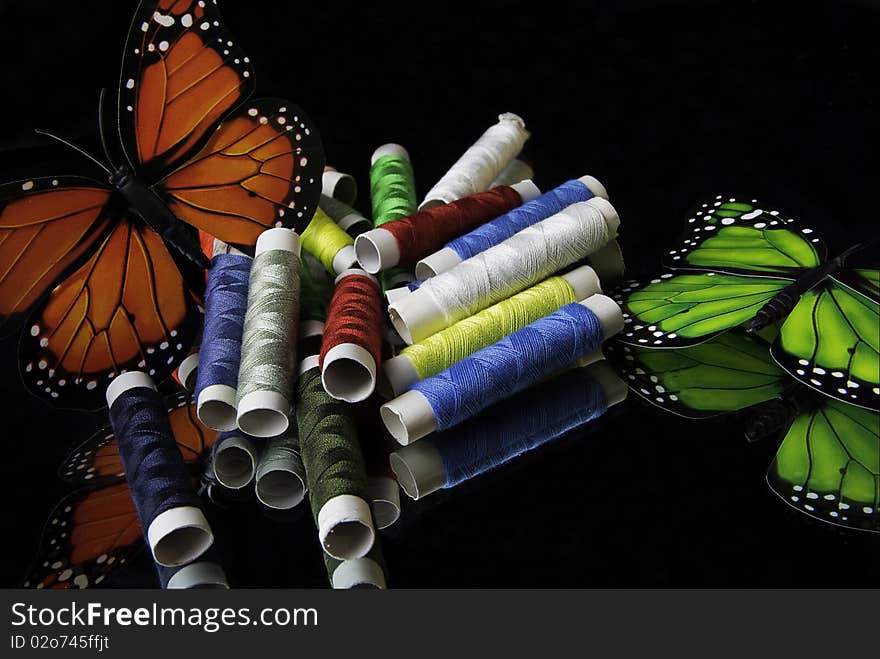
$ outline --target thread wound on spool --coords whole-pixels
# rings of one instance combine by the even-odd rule
[[[376,368],[381,356],[382,334],[382,300],[380,288],[372,277],[352,271],[352,273],[341,277],[331,299],[321,347],[320,364],[325,389],[333,397],[352,402],[367,399],[374,389]],[[344,349],[343,346],[355,346],[361,350]]]
[[[561,277],[552,277],[457,323],[419,342],[405,348],[401,352],[411,363],[419,377],[423,379],[439,373],[477,351],[499,341],[511,333],[549,314],[563,306],[577,301],[571,285]]]
[[[195,559],[207,550],[213,542],[213,537],[201,510],[201,501],[197,495],[170,426],[165,406],[154,387],[147,384],[149,377],[137,371],[120,375],[113,384],[121,384],[112,393],[108,388],[108,397],[115,396],[110,402],[109,418],[117,443],[120,457],[141,525],[147,536],[155,561],[161,565],[172,566],[182,565]],[[127,381],[135,382],[134,386],[117,392]]]
[[[329,501],[345,496],[362,500],[366,515],[352,517],[327,529],[323,545],[326,552],[339,559],[355,558],[365,555],[373,545],[374,533],[369,507],[366,502],[367,478],[365,465],[348,405],[329,396],[322,387],[320,370],[316,365],[300,374],[298,388],[297,420],[302,460],[304,465],[312,512],[321,533],[321,511]]]
[[[412,388],[424,396],[433,410],[437,429],[444,430],[474,416],[492,403],[507,398],[556,370],[573,362],[598,348],[603,339],[602,325],[595,313],[580,304],[574,303],[563,306],[553,313],[514,332],[497,343],[473,354],[439,374],[416,383]]]
[[[354,240],[341,228],[319,207],[316,211],[314,216],[302,234],[302,247],[316,258],[329,273],[337,274],[352,265],[353,257],[343,264],[338,262],[338,257],[343,250],[354,245]]]
[[[205,317],[202,344],[199,354],[199,365],[196,377],[196,399],[198,403],[197,412],[201,421],[210,428],[229,431],[235,427],[235,415],[234,400],[240,367],[242,335],[247,304],[248,288],[252,259],[244,255],[220,253],[213,257],[212,266],[208,273],[205,297]],[[204,391],[211,386],[214,394]]]
[[[374,227],[379,227],[386,223],[413,214],[416,209],[415,183],[412,165],[406,156],[389,154],[379,157],[371,166],[370,175],[372,214]]]

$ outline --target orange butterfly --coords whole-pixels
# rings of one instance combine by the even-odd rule
[[[114,162],[101,126],[107,165],[94,160],[108,173],[108,185],[82,177],[56,176],[0,185],[0,327],[7,330],[25,323],[19,350],[20,369],[29,391],[58,406],[94,409],[103,406],[106,386],[115,375],[134,368],[145,371],[161,382],[187,354],[199,328],[198,287],[180,272],[188,259],[205,267],[209,263],[199,248],[197,229],[230,243],[249,247],[264,229],[280,225],[302,230],[316,209],[324,160],[319,134],[303,112],[285,101],[264,99],[242,104],[254,90],[254,75],[249,60],[222,23],[214,0],[144,0],[138,7],[125,46],[119,92],[116,132],[123,162]]]
[[[60,501],[49,516],[35,561],[23,586],[37,588],[83,588],[102,583],[112,571],[127,561],[144,547],[143,535],[128,485],[124,480],[124,472],[114,437],[109,427],[100,431],[74,450],[66,459],[58,471],[62,479],[75,485],[90,485],[75,491]],[[171,428],[185,463],[192,467],[197,477],[217,437],[217,432],[208,429],[198,421],[193,404],[186,394],[166,398]]]

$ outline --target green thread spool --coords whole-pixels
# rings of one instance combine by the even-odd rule
[[[355,559],[366,555],[374,544],[375,532],[370,507],[367,501],[367,478],[365,464],[348,404],[332,398],[323,390],[317,356],[311,356],[302,361],[298,386],[297,419],[302,459],[305,469],[312,511],[318,528],[319,539],[326,553],[340,560]]]
[[[236,394],[237,420],[239,428],[248,434],[259,437],[271,437],[279,435],[287,429],[291,412],[292,386],[295,373],[295,334],[298,322],[300,279],[299,238],[295,232],[284,228],[275,228],[263,232],[258,239],[249,281],[248,304],[244,322],[238,386]]]
[[[417,204],[414,174],[409,155],[405,148],[397,144],[390,143],[379,147],[371,157],[370,184],[373,224],[376,228],[388,222],[408,216],[417,211]],[[382,273],[380,280],[384,291],[397,286],[402,282],[412,281],[414,274],[402,268],[395,268]]]
[[[400,354],[384,363],[383,370],[387,386],[395,397],[400,395],[418,381],[439,373],[477,351],[499,341],[509,334],[555,311],[564,305],[581,300],[601,291],[599,279],[594,270],[588,266],[581,266],[564,275],[551,277],[513,296],[494,305],[402,350]]]
[[[323,323],[326,319],[328,304],[333,292],[333,280],[323,275],[323,273],[316,274],[304,266],[301,271],[301,296],[299,317],[300,322],[315,321]]]
[[[333,589],[386,589],[386,564],[380,548],[377,542],[366,556],[356,559],[341,561],[330,556],[325,553],[324,558],[329,581]]]
[[[338,274],[351,267],[356,262],[354,248],[354,240],[342,229],[319,207],[309,224],[302,234],[302,247],[320,261],[327,271],[334,274]]]

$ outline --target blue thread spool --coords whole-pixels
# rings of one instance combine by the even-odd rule
[[[439,374],[416,383],[411,389],[380,408],[381,417],[387,429],[400,444],[409,444],[437,430],[445,430],[475,415],[493,403],[505,399],[597,349],[604,339],[617,333],[623,326],[622,312],[617,304],[605,295],[597,294],[580,303],[567,304],[551,314],[509,335],[497,343],[475,353]]]
[[[601,416],[611,406],[624,400],[627,395],[627,386],[604,360],[591,365],[566,372],[541,385],[526,390],[458,426],[454,430],[438,434],[424,441],[396,450],[390,457],[391,466],[402,488],[412,499],[419,499],[441,489],[447,489],[497,467]]]
[[[239,253],[215,253],[208,276],[205,299],[205,321],[196,380],[197,413],[203,424],[217,430],[232,430],[236,428],[236,413],[235,400],[241,354],[242,333],[247,303],[249,277],[252,261],[249,256]]]
[[[504,241],[523,229],[547,218],[578,202],[586,201],[596,196],[607,198],[607,192],[600,182],[592,176],[584,176],[578,179],[569,181],[448,243],[441,249],[418,262],[415,268],[415,274],[418,279],[423,280],[448,270],[464,260]]]
[[[142,527],[156,563],[172,567],[189,563],[204,553],[212,544],[213,536],[170,426],[165,407],[151,378],[138,370],[120,374],[109,386],[106,394],[111,425],[117,441],[120,457]]]

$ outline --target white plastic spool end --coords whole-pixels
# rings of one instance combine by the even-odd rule
[[[420,288],[389,306],[389,313],[393,326],[406,343],[411,345],[424,339],[445,328],[443,311],[438,307],[430,295]]]
[[[541,195],[541,190],[531,179],[526,179],[509,186],[518,192],[523,204],[533,200]]]
[[[396,266],[400,261],[400,252],[395,236],[388,231],[379,227],[359,235],[355,240],[354,249],[357,261],[363,269],[372,274],[378,273]]]
[[[444,247],[416,263],[415,270],[415,274],[417,278],[423,280],[435,276],[452,268],[462,262],[461,258],[452,248]]]
[[[211,429],[223,431],[233,430],[237,428],[236,415],[236,390],[230,386],[222,384],[214,384],[206,387],[200,392],[197,401],[197,415],[202,423]]]
[[[373,546],[375,535],[372,519],[372,515],[369,504],[360,497],[348,494],[342,494],[329,499],[320,509],[317,522],[320,542],[329,555],[340,560],[359,558],[367,554]]]
[[[592,206],[602,213],[606,223],[609,237],[613,238],[617,237],[620,223],[620,219],[618,214],[614,207],[606,199],[597,196],[583,202]]]
[[[273,250],[282,250],[292,252],[298,255],[300,252],[300,239],[298,234],[293,230],[282,227],[275,227],[262,232],[257,239],[255,247],[255,255],[259,255],[265,252]]]
[[[599,180],[592,176],[588,175],[584,175],[577,179],[586,186],[595,197],[599,197],[608,200],[608,194],[606,188]]]
[[[436,430],[436,421],[433,410],[428,401],[419,391],[409,390],[380,407],[380,416],[386,428],[395,440],[402,445],[408,445],[430,434]]]
[[[140,371],[129,371],[119,375],[111,382],[106,391],[106,398],[108,407],[111,407],[120,394],[131,389],[139,387],[146,387],[156,391],[157,389],[155,384],[150,376]]]
[[[336,171],[325,171],[322,175],[322,193],[346,204],[350,206],[354,204],[357,196],[357,187],[356,180],[351,175]]]
[[[175,567],[192,562],[204,553],[213,544],[213,534],[206,518],[200,509],[192,506],[181,506],[166,510],[155,517],[147,529],[147,540],[155,561],[161,565],[168,567]]]
[[[339,250],[332,260],[332,267],[335,274],[339,274],[355,265],[357,263],[357,259],[355,249],[353,245],[346,245]]]
[[[224,571],[218,564],[206,561],[199,561],[180,568],[169,580],[166,586],[167,589],[229,589],[228,582]]]
[[[231,436],[224,439],[216,449],[213,461],[213,469],[218,482],[226,488],[234,490],[242,489],[253,480],[258,457],[256,448],[252,442],[245,437]]]
[[[187,390],[194,391],[197,375],[199,354],[196,352],[186,357],[179,365],[177,371],[177,376],[180,382]]]
[[[403,393],[411,388],[413,384],[421,380],[418,373],[409,358],[404,354],[400,354],[384,362],[382,366],[384,378],[388,383],[392,396],[399,396]]]
[[[591,266],[580,266],[561,276],[571,285],[576,300],[582,300],[594,294],[602,292],[599,276]]]
[[[341,562],[333,573],[331,579],[332,589],[344,589],[365,588],[386,589],[386,584],[384,572],[378,563],[369,557],[364,557]]]
[[[273,437],[281,434],[286,431],[289,425],[289,416],[291,408],[290,402],[286,397],[279,393],[271,391],[254,391],[241,398],[238,404],[238,410],[237,423],[239,428],[246,433],[255,437]]]
[[[268,507],[277,510],[288,510],[294,508],[304,500],[306,489],[303,472],[300,465],[291,460],[278,459],[259,466],[255,475],[255,492],[258,500]]]
[[[375,164],[377,160],[385,156],[392,156],[401,157],[409,161],[411,160],[410,156],[406,148],[399,144],[393,143],[387,143],[377,148],[371,156],[371,166]]]
[[[440,453],[431,441],[427,441],[404,447],[391,453],[389,457],[391,468],[404,492],[413,499],[417,500],[445,487],[446,479],[444,464]]]
[[[622,312],[618,304],[614,300],[607,296],[602,294],[595,294],[579,303],[592,311],[600,321],[603,332],[603,340],[606,340],[620,332],[623,329],[624,323]]]
[[[402,286],[400,287],[394,288],[386,290],[385,295],[386,300],[388,304],[392,304],[404,297],[410,294],[410,290],[408,286]]]
[[[375,389],[376,383],[376,363],[373,357],[367,350],[360,346],[352,343],[342,343],[331,348],[324,356],[321,376],[322,384],[326,392],[334,398],[351,403],[362,401],[369,397]]]

